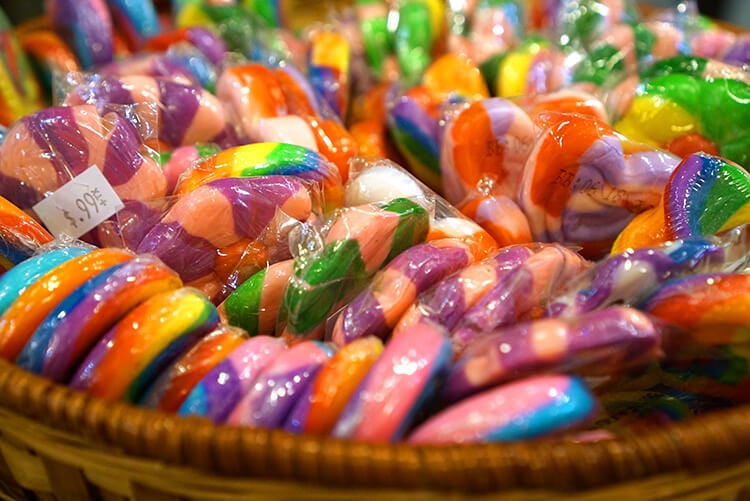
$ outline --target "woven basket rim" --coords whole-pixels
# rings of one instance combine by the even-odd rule
[[[342,487],[446,490],[464,492],[496,492],[509,489],[530,488],[566,491],[599,487],[682,470],[706,471],[731,465],[750,458],[750,405],[744,405],[606,441],[582,443],[556,440],[540,440],[516,443],[430,446],[371,444],[317,436],[291,434],[283,431],[216,425],[204,418],[182,417],[118,402],[112,403],[86,395],[27,372],[0,359],[0,407],[60,431],[68,432],[99,449],[106,446],[112,453],[161,461],[167,466],[190,467],[212,475],[243,478],[284,480]]]

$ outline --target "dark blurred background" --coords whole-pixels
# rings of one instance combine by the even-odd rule
[[[706,15],[742,26],[750,28],[750,1],[746,0],[698,0],[700,11]],[[0,0],[0,5],[13,22],[17,23],[42,13],[43,0]],[[675,4],[675,0],[650,0],[642,3],[649,3],[654,5],[667,6]]]

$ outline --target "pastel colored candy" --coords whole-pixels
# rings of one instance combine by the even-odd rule
[[[500,98],[490,98],[472,103],[448,123],[443,139],[440,164],[442,173],[443,191],[447,200],[455,204],[462,202],[468,195],[477,191],[480,181],[486,177],[492,179],[497,193],[515,199],[519,189],[524,166],[532,150],[535,139],[534,125],[525,112],[510,101]]]
[[[597,409],[596,401],[584,383],[578,378],[560,375],[540,375],[504,385],[459,402],[430,418],[409,435],[408,442],[416,444],[438,444],[492,442],[509,442],[531,439],[584,425],[592,419]]]
[[[0,8],[0,40],[2,44],[2,63],[0,63],[0,111],[0,126],[8,126],[24,115],[31,113],[41,108],[39,87],[28,60],[13,31],[13,27],[4,12]]]
[[[308,61],[308,78],[312,87],[323,99],[339,119],[347,120],[350,95],[350,73],[352,50],[348,40],[341,34],[335,31],[320,30],[314,32],[310,35]]]
[[[54,27],[61,36],[74,50],[82,67],[86,69],[110,62],[113,57],[113,25],[111,15],[104,0],[51,0],[45,6],[46,14],[51,20]]]
[[[422,322],[432,322],[443,326],[449,331],[453,329],[466,312],[470,309],[506,275],[519,266],[535,252],[534,247],[518,245],[504,248],[494,255],[467,267],[440,281],[430,289],[420,294],[415,303],[401,317],[393,332],[394,337],[410,326]]]
[[[521,98],[519,105],[528,113],[530,117],[535,117],[543,113],[552,111],[556,112],[581,114],[590,116],[603,122],[608,122],[607,110],[601,99],[593,94],[577,86],[557,90],[553,92],[532,95]]]
[[[527,162],[521,185],[520,198],[521,206],[528,218],[533,236],[538,241],[552,241],[583,246],[583,255],[597,257],[609,250],[618,233],[639,213],[657,205],[664,186],[679,160],[672,155],[626,139],[615,132],[603,122],[582,115],[543,113],[536,118],[543,131]]]
[[[478,256],[487,257],[495,253],[498,249],[498,244],[490,234],[475,222],[454,212],[456,210],[450,207],[443,216],[431,220],[429,232],[426,240],[430,241],[448,238],[460,239],[472,247],[472,252]],[[443,209],[438,209],[439,214]]]
[[[36,256],[31,257],[23,261],[9,270],[0,277],[0,316],[4,313],[19,296],[45,274],[57,266],[69,260],[87,253],[92,249],[82,247],[63,247],[58,249],[54,249]]]
[[[227,420],[229,424],[239,424],[267,428],[274,428],[282,426],[295,404],[313,382],[320,370],[333,354],[331,348],[324,344],[316,341],[307,341],[296,345],[283,352],[260,373],[252,387],[232,411]]]
[[[483,337],[485,333],[510,325],[534,315],[538,315],[538,309],[569,281],[587,268],[589,263],[578,254],[558,244],[550,244],[541,248],[510,273],[505,276],[470,309],[466,312],[451,333],[454,351],[458,354],[475,339]]]
[[[661,330],[646,314],[634,309],[614,306],[576,317],[561,319],[544,319],[523,323],[489,332],[467,345],[461,356],[454,365],[442,389],[442,396],[449,401],[458,400],[483,389],[509,381],[545,372],[574,373],[596,376],[610,375],[657,360],[661,352]]]
[[[371,284],[351,301],[338,316],[331,337],[332,341],[338,345],[343,346],[355,340],[369,336],[374,336],[384,339],[388,337],[391,331],[403,314],[413,303],[419,294],[450,274],[474,262],[475,258],[466,244],[459,240],[445,239],[413,246],[400,254],[374,276]]]
[[[119,59],[99,69],[97,73],[105,77],[118,78],[137,76],[160,78],[179,84],[195,87],[202,87],[210,92],[215,91],[216,75],[216,69],[201,51],[191,46],[183,45],[164,53],[154,53],[142,52]],[[235,131],[226,127],[222,134],[216,137],[217,141],[221,140],[225,144],[233,146],[242,140],[236,137]]]
[[[0,355],[7,360],[15,360],[36,330],[49,314],[71,293],[91,278],[116,265],[133,258],[132,254],[119,249],[98,249],[79,257],[66,261],[46,273],[24,291],[0,317]]]
[[[383,351],[383,342],[374,336],[356,340],[340,349],[323,367],[311,386],[309,398],[298,402],[287,420],[287,430],[326,435],[330,433],[351,397],[359,385]]]
[[[216,251],[244,239],[255,240],[277,217],[277,211],[292,219],[305,220],[311,213],[311,200],[306,188],[298,179],[285,176],[259,176],[261,177],[217,179],[194,190],[179,199],[162,219],[143,239],[138,247],[138,253],[153,253],[180,274],[186,282],[192,282],[211,275],[215,269]]]
[[[340,303],[358,292],[375,272],[409,247],[424,241],[427,234],[429,215],[421,206],[407,199],[395,199],[384,204],[376,205],[367,205],[345,208],[336,216],[325,238],[325,245],[318,255],[295,260],[295,269],[284,295],[280,316],[286,324],[285,333],[290,340],[319,336],[327,318]]]
[[[211,370],[218,364],[229,356],[231,352],[247,340],[247,333],[241,329],[224,325],[220,325],[197,341],[194,346],[185,352],[156,378],[140,401],[142,405],[168,412],[175,413],[196,384]]]
[[[750,64],[750,37],[746,34],[740,36],[723,52],[722,59],[724,62],[738,66]]]
[[[721,233],[750,220],[750,177],[742,167],[725,159],[703,153],[686,156],[675,170],[664,187],[664,194],[659,205],[635,218],[620,234],[612,247],[612,252],[619,252],[630,247],[635,248],[652,246],[666,241]]]
[[[346,185],[345,200],[345,206],[351,206],[383,202],[397,198],[407,198],[415,201],[426,207],[428,206],[427,194],[425,189],[416,178],[394,163],[388,160],[378,160],[359,172],[351,173],[349,180]]]
[[[552,300],[546,309],[547,317],[573,317],[614,304],[624,304],[637,305],[648,295],[667,280],[683,274],[712,267],[727,266],[732,251],[724,251],[720,245],[705,239],[694,238],[672,242],[660,247],[627,250],[610,256],[599,262],[590,270],[577,279],[568,287],[568,291]]]
[[[532,237],[527,218],[521,209],[512,199],[502,195],[495,194],[491,191],[485,194],[480,192],[462,203],[459,208],[464,215],[475,221],[494,238],[499,247],[532,242]]]
[[[234,132],[230,130],[227,117],[219,100],[203,88],[164,77],[152,77],[140,75],[131,75],[119,77],[91,77],[69,91],[65,100],[65,104],[72,105],[85,103],[94,104],[99,109],[114,105],[136,105],[142,116],[157,133],[160,140],[173,147],[203,142],[213,142],[228,147],[236,145],[237,141],[226,135]]]
[[[54,240],[52,235],[34,219],[4,197],[0,196],[0,257],[8,261],[10,265],[17,264],[29,257],[42,245]]]
[[[156,10],[153,2],[149,0],[106,0],[109,6],[113,21],[120,31],[124,34],[129,46],[134,50],[141,49],[145,40],[159,33],[161,28]]]
[[[195,415],[204,416],[218,423],[225,422],[231,412],[253,386],[257,378],[267,366],[287,349],[282,339],[265,336],[257,336],[248,340],[231,352],[231,354],[212,369],[194,386],[183,402],[178,412],[181,415]]]
[[[250,335],[265,334],[271,334],[275,332],[278,315],[288,282],[294,271],[294,261],[290,259],[271,264],[266,268],[253,275],[245,281],[224,301],[223,306],[228,324],[244,328]]]
[[[450,345],[446,333],[438,326],[430,324],[419,324],[409,328],[400,335],[391,339],[378,359],[360,384],[333,428],[332,435],[339,438],[345,438],[358,441],[387,443],[399,440],[406,434],[420,409],[429,402],[449,367],[452,357]]]
[[[109,400],[123,399],[130,402],[137,402],[157,374],[196,343],[202,337],[216,326],[219,319],[215,308],[201,292],[189,288],[181,288],[155,295],[133,310],[104,335],[88,354],[69,383],[72,388],[84,391],[98,398]]]
[[[131,310],[154,295],[180,287],[182,283],[176,274],[151,257],[140,257],[118,265],[94,277],[69,294],[45,319],[36,330],[16,360],[17,365],[57,381],[66,381],[89,351],[109,329]]]
[[[341,179],[337,168],[318,153],[303,147],[284,143],[255,143],[225,150],[196,165],[184,175],[178,184],[176,194],[183,195],[203,184],[222,178],[233,177],[249,177],[269,175],[277,175],[294,176],[317,184],[325,195],[324,206],[330,209],[341,206],[343,202],[343,188]]]

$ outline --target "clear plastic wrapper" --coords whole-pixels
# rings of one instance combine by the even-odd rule
[[[514,0],[482,0],[478,2],[457,1],[447,2],[448,16],[448,29],[447,50],[456,53],[462,53],[479,63],[498,53],[502,53],[518,45],[523,37],[525,28],[525,3]]]
[[[42,245],[53,240],[53,236],[32,217],[5,198],[0,197],[0,269],[8,269],[29,257]]]

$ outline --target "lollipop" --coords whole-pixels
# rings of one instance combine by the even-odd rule
[[[131,312],[101,338],[99,342],[88,354],[69,383],[71,387],[107,400],[123,399],[132,402],[137,402],[155,375],[195,344],[199,339],[214,328],[218,322],[218,316],[214,307],[200,292],[185,287],[155,295]]]
[[[494,194],[493,190],[488,189],[489,193],[479,193],[465,201],[459,207],[462,213],[476,222],[492,236],[501,248],[510,245],[533,242],[527,218],[518,205],[511,199],[505,196]]]
[[[308,57],[308,78],[313,88],[330,107],[339,119],[345,120],[348,115],[348,110],[350,94],[350,82],[351,48],[346,38],[337,32],[325,30],[316,30],[310,36],[310,49]]]
[[[231,352],[228,357],[219,363],[194,386],[181,405],[179,411],[179,415],[197,415],[204,416],[218,423],[225,422],[231,412],[254,385],[256,379],[268,365],[279,357],[286,349],[285,345],[281,339],[264,336],[257,336],[246,341]]]

